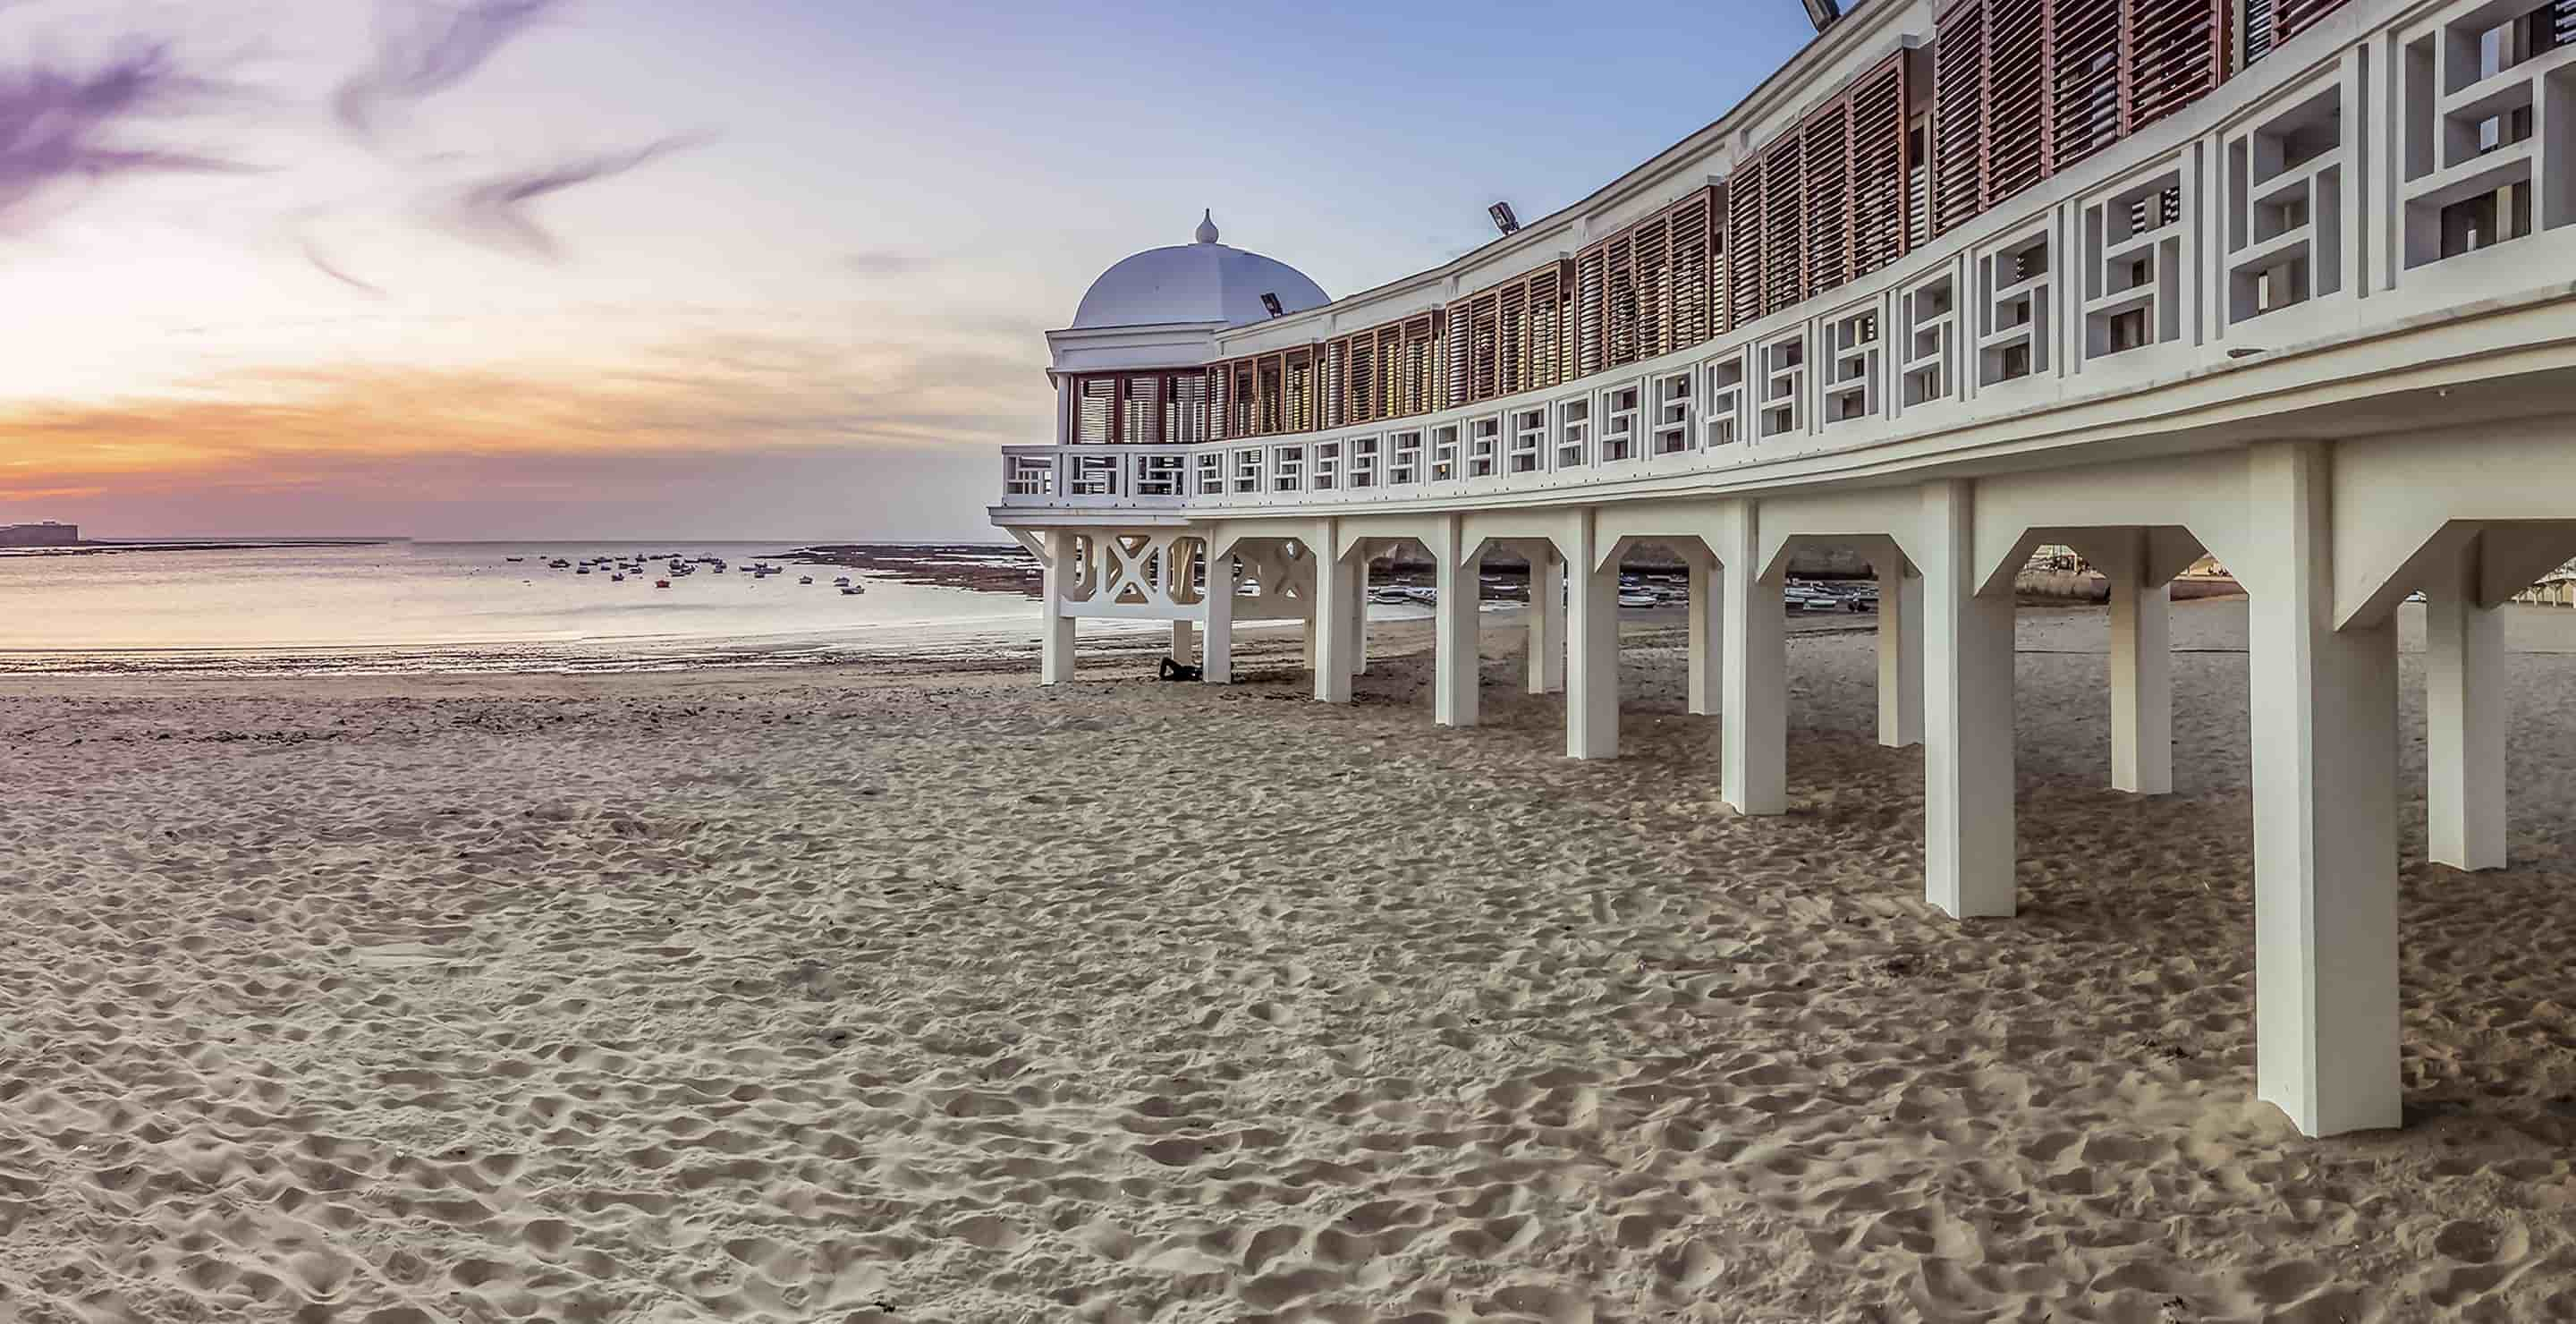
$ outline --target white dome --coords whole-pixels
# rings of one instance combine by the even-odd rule
[[[1293,312],[1330,302],[1323,290],[1300,272],[1271,258],[1220,244],[1211,216],[1200,223],[1194,243],[1148,250],[1117,263],[1095,281],[1080,302],[1072,328],[1216,322],[1239,326],[1269,318],[1261,295],[1276,294],[1283,312]]]

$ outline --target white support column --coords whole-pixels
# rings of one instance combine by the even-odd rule
[[[1891,552],[1884,554],[1878,566],[1877,685],[1879,744],[1901,749],[1923,743],[1922,578],[1907,574],[1902,556]]]
[[[1757,505],[1747,500],[1729,546],[1721,550],[1723,587],[1722,795],[1740,813],[1763,815],[1786,812],[1786,612],[1782,584],[1758,580]]]
[[[1315,592],[1310,630],[1315,700],[1326,703],[1351,702],[1353,638],[1351,600],[1355,595],[1356,566],[1335,555],[1330,524],[1329,520],[1308,544],[1316,557]]]
[[[1566,609],[1567,566],[1551,543],[1535,543],[1526,548],[1530,569],[1526,640],[1527,690],[1533,695],[1565,691],[1567,682]]]
[[[2149,584],[2147,530],[2137,529],[2125,535],[2115,557],[2103,566],[2110,583],[2110,645],[2112,785],[2116,790],[2145,795],[2168,795],[2172,789],[2172,700],[2170,646],[2170,586],[2162,580]]]
[[[1367,549],[1365,545],[1354,553],[1353,578],[1354,587],[1349,606],[1349,623],[1351,634],[1350,671],[1353,676],[1365,674],[1367,670],[1367,613],[1370,584],[1370,567]]]
[[[2014,698],[2014,606],[2009,587],[1991,597],[1978,595],[1973,519],[1973,483],[1969,480],[1942,480],[1925,485],[1924,605],[1926,898],[1954,918],[2012,915],[2015,911]]]
[[[1720,711],[1719,702],[1723,684],[1721,663],[1723,643],[1722,579],[1714,560],[1703,551],[1689,554],[1687,650],[1688,710],[1693,715],[1714,715]]]
[[[1595,546],[1590,513],[1585,512],[1571,545],[1561,548],[1568,585],[1566,629],[1566,748],[1568,757],[1580,759],[1615,759],[1619,746],[1619,678],[1618,567],[1615,561],[1596,567],[1601,549]]]
[[[1209,557],[1207,586],[1204,599],[1205,613],[1203,681],[1225,685],[1231,681],[1231,654],[1233,611],[1235,601],[1234,558],[1228,555]]]
[[[2250,464],[2248,564],[2228,563],[2249,585],[2250,695],[2255,829],[2257,1091],[2311,1137],[2400,1124],[2396,855],[2397,660],[2394,617],[2375,626],[2334,630],[2328,449],[2323,442],[2274,442],[2255,446]]]
[[[1432,545],[1435,561],[1435,720],[1440,726],[1471,727],[1478,723],[1478,690],[1480,663],[1479,619],[1481,551],[1472,551],[1462,559],[1455,548]]]
[[[2427,592],[2426,694],[2428,853],[2432,861],[2465,871],[2506,866],[2508,792],[2505,780],[2505,740],[2509,717],[2502,614],[2478,603],[2479,545],[2475,540],[2447,567],[2445,577]]]
[[[1048,686],[1071,683],[1074,675],[1076,620],[1065,612],[1069,604],[1065,595],[1075,570],[1075,539],[1072,533],[1059,530],[1045,534],[1050,560],[1043,576],[1041,644],[1041,684]]]

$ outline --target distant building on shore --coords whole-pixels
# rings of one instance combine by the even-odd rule
[[[76,546],[80,541],[79,526],[48,521],[34,524],[0,525],[0,548],[57,547]]]

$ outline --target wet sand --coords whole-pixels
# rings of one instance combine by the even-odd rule
[[[2472,877],[2422,863],[2421,666],[2407,657],[2402,832],[2406,1131],[2311,1143],[2252,1097],[2250,843],[2241,604],[2176,608],[2177,796],[2143,801],[2108,791],[2102,614],[2025,609],[2018,676],[2022,915],[1957,925],[1921,900],[1921,754],[1875,746],[1872,638],[1840,629],[1792,637],[1790,814],[1747,821],[1719,804],[1716,720],[1684,716],[1677,638],[1648,623],[1625,652],[1624,759],[1563,761],[1561,700],[1521,695],[1517,631],[1488,620],[1484,728],[1435,729],[1421,658],[1377,660],[1347,709],[1308,703],[1293,634],[1247,635],[1236,687],[1154,684],[1145,645],[1099,653],[1076,687],[1039,690],[1026,663],[576,677],[0,680],[0,878],[11,898],[0,1000],[0,1320],[1239,1321],[2533,1320],[2576,1316],[2575,656],[2513,659],[2514,869]],[[1412,624],[1373,629],[1377,649],[1420,647]],[[2565,632],[2516,618],[2524,644]]]

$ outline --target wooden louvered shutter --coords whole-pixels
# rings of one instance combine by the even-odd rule
[[[1515,280],[1494,291],[1494,391],[1496,395],[1510,395],[1526,388],[1528,367],[1526,351],[1528,324],[1527,287]]]
[[[1762,165],[1758,159],[1739,162],[1728,178],[1728,268],[1729,330],[1748,325],[1764,315],[1763,199]]]
[[[1712,247],[1717,228],[1713,212],[1715,190],[1702,187],[1668,210],[1670,254],[1669,297],[1666,319],[1669,338],[1667,351],[1701,343],[1717,334],[1713,306],[1715,252]]]
[[[1934,105],[1931,162],[1931,235],[1940,236],[1971,218],[1983,208],[1987,107],[1984,42],[1987,14],[1983,0],[1969,0],[1942,13],[1938,19],[1934,47]]]
[[[2228,9],[2226,0],[2129,0],[2125,38],[2127,68],[2125,132],[2134,132],[2168,116],[2215,89],[2227,68]],[[2338,6],[2343,0],[2290,0],[2277,8],[2281,25],[2279,39],[2285,39]]]
[[[1354,423],[1369,422],[1383,416],[1379,404],[1379,375],[1382,370],[1379,352],[1381,333],[1373,330],[1355,335],[1349,339],[1346,353],[1348,377],[1349,419]]]
[[[2049,78],[2050,46],[2049,22],[2054,0],[1989,0],[1986,58],[1987,105],[1986,152],[1981,208],[1989,208],[2041,181],[2048,173],[2053,96]]]
[[[1446,314],[1446,333],[1444,341],[1447,407],[1457,407],[1473,401],[1470,367],[1471,359],[1469,340],[1471,332],[1470,300],[1461,300],[1448,307]]]
[[[1440,338],[1443,328],[1444,313],[1434,312],[1407,323],[1403,331],[1405,375],[1401,413],[1410,415],[1434,412],[1446,404],[1446,393],[1440,370]]]
[[[1325,341],[1318,351],[1319,426],[1335,427],[1343,425],[1346,412],[1343,396],[1347,385],[1347,341],[1341,338]]]
[[[1802,125],[1798,143],[1805,176],[1805,238],[1806,270],[1801,297],[1812,297],[1847,281],[1850,273],[1852,176],[1849,100],[1839,99]]]
[[[1665,305],[1668,297],[1667,282],[1669,272],[1668,217],[1660,213],[1634,225],[1628,233],[1633,305],[1628,339],[1633,359],[1642,360],[1658,356],[1666,350]]]
[[[1590,375],[1607,367],[1607,252],[1606,241],[1588,246],[1575,257],[1573,302],[1575,311],[1575,371],[1578,376]]]
[[[2054,119],[2049,171],[2061,170],[2117,142],[2125,128],[2128,50],[2125,38],[2125,0],[2053,0],[2050,51]]]
[[[1762,311],[1766,314],[1793,306],[1805,297],[1805,198],[1802,142],[1793,134],[1767,154],[1761,167],[1764,189],[1762,211],[1764,270]]]
[[[1604,247],[1604,290],[1605,366],[1620,366],[1634,361],[1637,355],[1635,336],[1638,292],[1634,259],[1633,231],[1623,231],[1611,237]]]
[[[1850,95],[1854,195],[1851,275],[1856,278],[1894,262],[1910,249],[1913,227],[1905,110],[1907,99],[1905,59],[1901,54],[1863,79]]]
[[[1499,349],[1499,299],[1495,291],[1488,290],[1467,300],[1468,313],[1471,399],[1478,401],[1496,398],[1500,394]]]
[[[1564,291],[1559,266],[1554,263],[1529,274],[1521,281],[1525,300],[1526,332],[1520,389],[1553,387],[1564,380],[1562,370],[1562,335],[1561,306]]]

